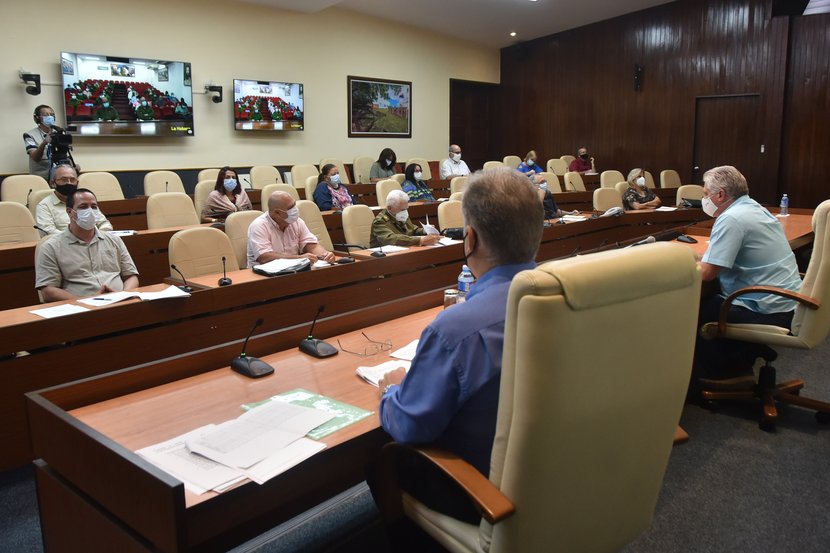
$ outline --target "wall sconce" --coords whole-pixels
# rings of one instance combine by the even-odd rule
[[[639,64],[634,64],[634,90],[639,92],[641,90],[643,82],[643,77],[644,67]]]
[[[219,85],[205,85],[205,93],[215,92],[219,95],[211,97],[214,103],[221,103],[223,100],[223,87]]]
[[[41,94],[41,76],[38,74],[30,73],[21,71],[19,74],[20,78],[25,84],[32,83],[32,86],[27,86],[25,90],[29,94],[35,96]]]

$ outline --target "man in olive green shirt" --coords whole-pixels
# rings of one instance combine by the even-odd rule
[[[109,103],[109,99],[105,97],[101,97],[102,101],[101,107],[97,110],[95,118],[98,120],[107,121],[113,121],[119,119],[119,115],[117,110]]]
[[[372,227],[371,246],[375,247],[388,245],[405,246],[426,246],[436,244],[440,238],[438,234],[426,235],[424,229],[415,226],[409,218],[408,209],[409,196],[401,190],[392,190],[386,197],[386,209],[382,210],[373,220]]]

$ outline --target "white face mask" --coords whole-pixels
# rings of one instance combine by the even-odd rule
[[[636,179],[635,180],[635,184],[642,187],[645,186],[646,182],[645,178],[641,176]]]
[[[288,210],[287,209],[286,224],[292,224],[296,222],[299,218],[299,210],[296,206]]]
[[[543,190],[544,191],[548,190],[548,186],[547,182],[543,182],[539,184],[539,189]]]
[[[409,217],[408,212],[408,210],[403,210],[394,215],[397,221],[402,223],[406,222]]]
[[[76,209],[76,221],[79,227],[85,230],[92,230],[96,225],[96,212],[91,208]]]
[[[329,179],[332,184],[336,185],[340,183],[340,174],[330,175]]]
[[[711,199],[709,196],[702,198],[701,204],[703,211],[709,216],[714,218],[716,212],[718,208]]]
[[[388,159],[386,160],[385,161],[385,165],[386,163],[387,167],[392,165],[392,160]]]
[[[236,188],[237,184],[236,180],[234,179],[224,179],[223,184],[224,188],[229,192],[231,192]]]
[[[460,153],[453,153],[452,152],[451,157],[454,161],[460,161],[461,159],[462,154]]]
[[[414,172],[414,177],[416,180],[420,180],[422,176],[422,172]]]

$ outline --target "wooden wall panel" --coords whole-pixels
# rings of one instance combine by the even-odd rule
[[[450,79],[450,119],[449,123],[450,143],[460,144],[463,158],[472,172],[481,169],[486,161],[502,159],[498,108],[499,92],[499,84]]]

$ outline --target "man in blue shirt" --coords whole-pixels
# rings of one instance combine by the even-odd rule
[[[699,320],[700,324],[718,320],[720,307],[726,296],[744,287],[764,285],[799,291],[801,280],[795,258],[779,220],[749,196],[746,178],[733,166],[714,167],[704,174],[704,197],[702,202],[704,211],[716,219],[712,229],[709,246],[700,263],[703,281],[718,278],[722,293],[702,300]],[[741,387],[754,385],[752,368],[755,358],[753,346],[730,340],[704,340],[698,337],[695,360],[697,374],[707,386]],[[758,293],[742,296],[733,303],[727,320],[734,323],[764,323],[789,328],[797,302],[777,295]]]
[[[474,173],[465,192],[463,206],[465,223],[464,250],[468,265],[478,280],[472,287],[465,301],[441,313],[422,333],[415,356],[408,374],[401,369],[388,373],[381,381],[380,417],[383,427],[396,441],[415,444],[434,443],[459,455],[487,476],[496,425],[507,297],[511,280],[520,271],[535,268],[534,259],[540,243],[542,208],[536,191],[527,178],[515,171],[504,168]],[[430,491],[430,482],[435,476],[415,462],[403,476],[401,485],[428,505],[458,517],[476,520],[475,512],[469,518],[447,511],[443,484]],[[407,475],[413,486],[406,486]]]

